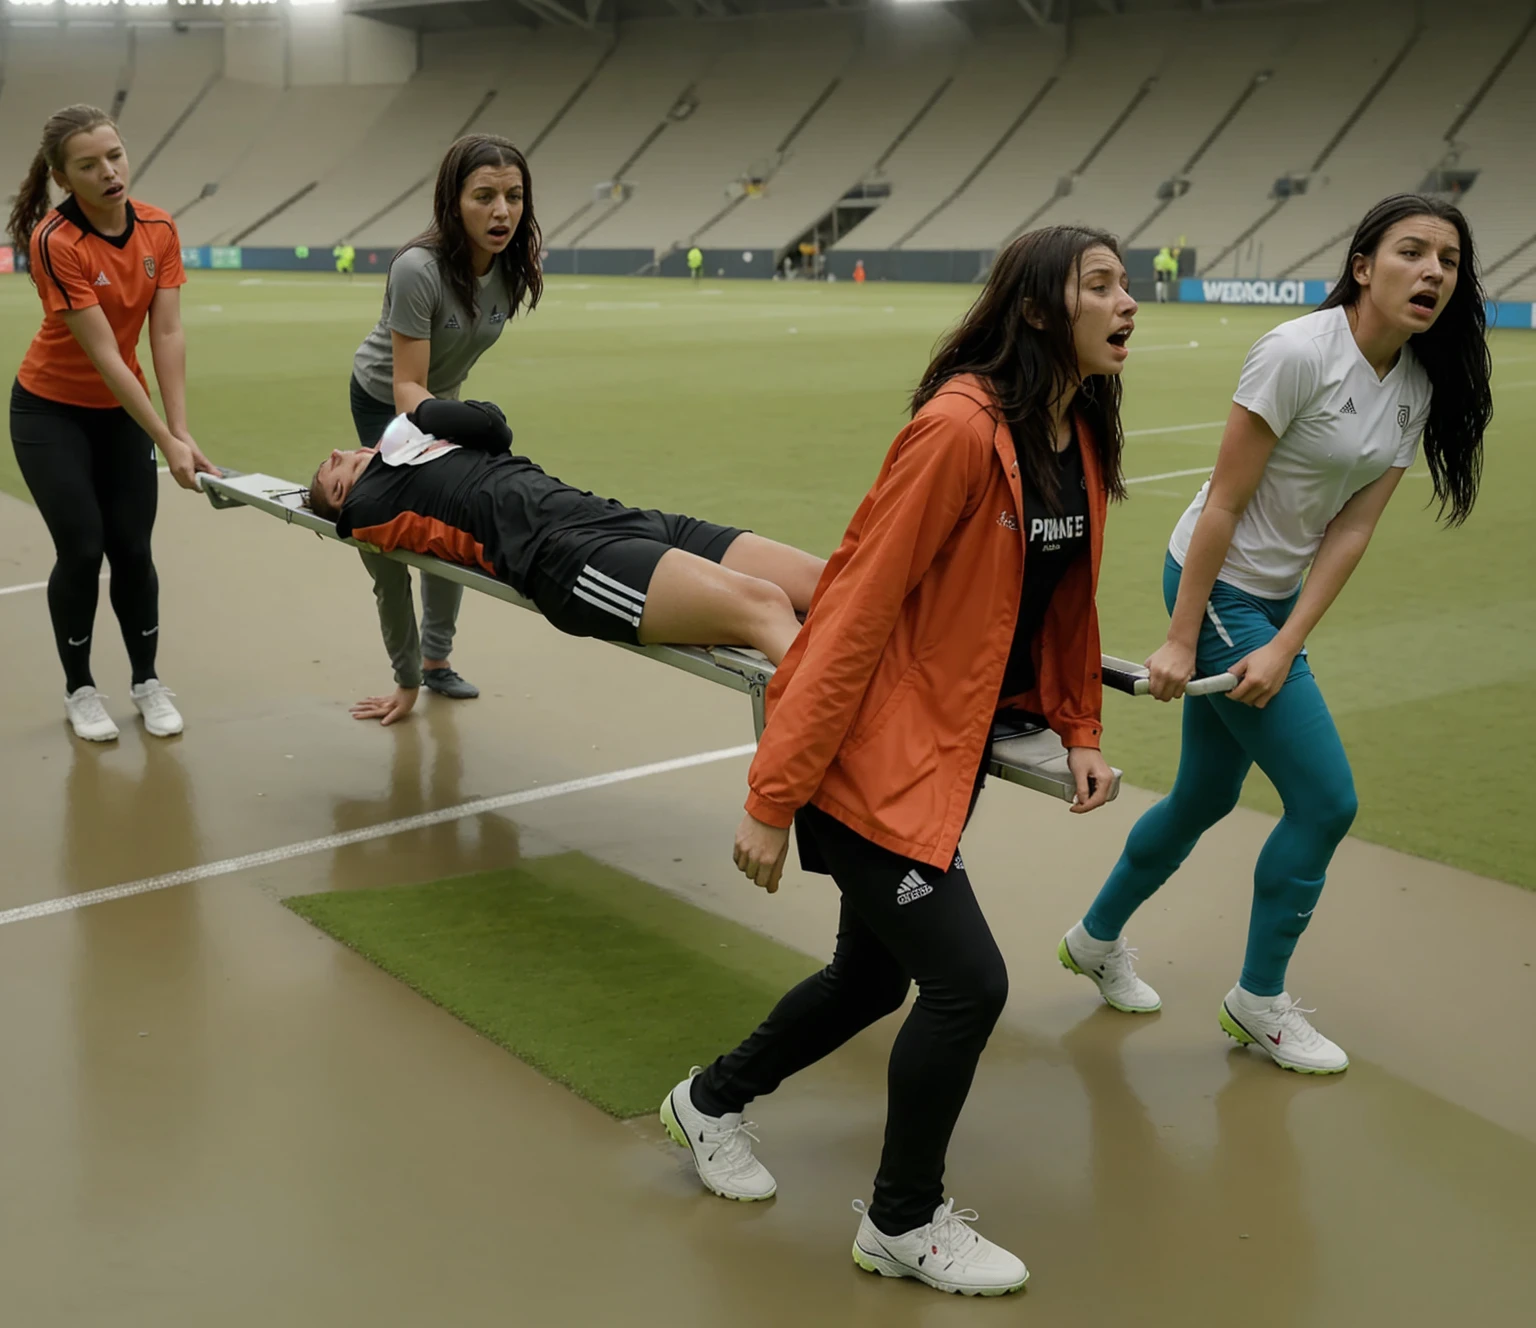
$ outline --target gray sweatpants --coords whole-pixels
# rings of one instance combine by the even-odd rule
[[[422,614],[419,635],[408,566],[378,554],[360,550],[360,556],[372,578],[381,632],[394,669],[395,681],[399,687],[416,688],[422,686],[422,659],[447,660],[452,649],[456,621],[464,589],[456,582],[421,573]]]

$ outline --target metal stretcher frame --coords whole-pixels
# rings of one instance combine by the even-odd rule
[[[376,552],[372,545],[338,536],[335,524],[315,515],[303,505],[308,487],[267,475],[226,471],[222,478],[199,474],[199,484],[215,509],[252,508],[336,542]],[[748,695],[751,700],[755,730],[760,738],[765,725],[765,693],[775,669],[759,652],[732,647],[612,644]],[[1010,736],[995,732],[989,774],[1005,781],[1070,802],[1075,800],[1076,785],[1059,738],[1048,729],[1040,728]],[[398,549],[383,556],[536,613],[538,607],[507,584],[481,570]],[[1109,656],[1103,656],[1104,684],[1132,694],[1146,694],[1146,671],[1141,666]],[[1189,684],[1191,694],[1229,689],[1236,681],[1230,674]],[[1110,800],[1117,796],[1122,772],[1115,768]]]

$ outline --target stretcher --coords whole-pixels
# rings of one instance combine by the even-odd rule
[[[1062,743],[1039,717],[1005,710],[994,725],[989,775],[1072,803],[1076,788]],[[372,545],[338,536],[335,524],[310,512],[305,505],[308,487],[267,475],[226,471],[221,478],[201,473],[197,480],[215,509],[245,507],[261,511],[327,539],[376,552]],[[760,738],[766,721],[764,697],[775,668],[761,653],[744,648],[613,644],[749,696],[756,732]],[[401,549],[383,555],[537,614],[536,605],[507,584],[478,569]],[[1103,657],[1103,684],[1134,696],[1147,694],[1147,671],[1140,665],[1107,655]],[[1230,690],[1238,681],[1231,674],[1193,680],[1186,692],[1196,695]],[[1117,796],[1122,771],[1114,768],[1110,799]]]

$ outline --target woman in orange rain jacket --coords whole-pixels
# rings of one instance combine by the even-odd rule
[[[1122,496],[1119,376],[1136,308],[1113,237],[1081,228],[1053,228],[1024,235],[999,254],[984,292],[937,353],[913,396],[913,412],[820,580],[808,617],[768,690],[768,723],[750,772],[747,815],[736,835],[735,863],[757,885],[776,891],[794,823],[805,869],[832,875],[843,897],[833,963],[789,992],[747,1041],[674,1089],[660,1109],[669,1134],[690,1148],[705,1186],[726,1198],[767,1199],[777,1185],[754,1155],[742,1108],[901,1005],[912,980],[920,993],[892,1048],[885,1152],[852,1252],[861,1268],[968,1294],[999,1294],[1022,1287],[1028,1273],[1018,1258],[979,1236],[943,1196],[944,1155],[982,1050],[1007,997],[1007,973],[956,849],[986,770],[988,735],[1000,701],[1039,711],[1068,746],[1080,813],[1105,802],[1112,775],[1100,752],[1100,647],[1094,599],[1108,498]]]

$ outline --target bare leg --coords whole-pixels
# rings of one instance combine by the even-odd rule
[[[802,614],[807,611],[817,583],[825,566],[825,560],[803,551],[750,533],[743,533],[732,542],[721,562],[724,568],[744,575],[773,583],[787,594],[795,611]]]
[[[652,577],[637,634],[642,644],[736,645],[756,648],[777,666],[786,653],[800,626],[788,593],[778,584],[737,571],[675,548],[663,554]],[[731,547],[727,560],[744,539],[756,537],[743,536]],[[768,541],[758,541],[774,549],[785,549]]]

